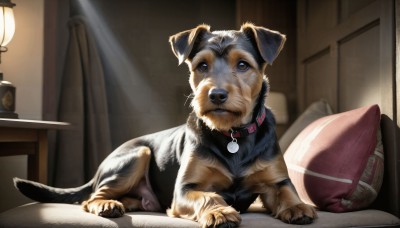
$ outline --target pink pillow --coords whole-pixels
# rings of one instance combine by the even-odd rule
[[[289,147],[284,156],[288,167],[289,175],[299,194],[301,199],[308,204],[314,205],[320,209],[333,212],[342,212],[351,211],[367,207],[376,197],[383,181],[383,151],[380,134],[380,111],[378,105],[373,105],[353,110],[320,118],[309,125],[299,134]]]

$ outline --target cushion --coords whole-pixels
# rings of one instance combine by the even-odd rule
[[[143,212],[130,212],[119,218],[112,219],[99,217],[89,213],[84,212],[79,205],[42,203],[34,203],[25,205],[0,213],[0,228],[16,227],[20,228],[27,227],[36,227],[40,228],[53,227],[60,227],[64,228],[75,227],[151,227],[170,227],[193,228],[200,226],[193,221],[177,218],[170,218],[165,213]],[[400,220],[395,216],[383,211],[375,210],[367,210],[340,214],[327,212],[318,211],[318,219],[313,223],[304,227],[308,228],[335,227],[377,227],[382,226],[386,227],[391,226],[395,227],[400,224]],[[278,227],[286,228],[288,227],[299,228],[299,225],[292,225],[284,223],[270,215],[266,214],[264,209],[255,204],[254,212],[241,214],[242,220],[240,227],[246,228],[269,227],[273,228]]]
[[[321,100],[313,103],[306,109],[284,133],[279,140],[279,144],[282,152],[285,152],[289,146],[298,134],[307,126],[314,121],[322,117],[333,114],[331,108],[327,102],[323,100]]]
[[[315,121],[305,128],[295,139],[289,147],[284,156],[288,167],[289,175],[299,194],[301,199],[307,203],[314,205],[320,209],[335,212],[341,212],[352,211],[367,207],[376,197],[383,181],[383,151],[380,133],[380,111],[378,105],[373,105],[321,118]]]

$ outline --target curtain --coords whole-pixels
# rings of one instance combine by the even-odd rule
[[[84,18],[80,17],[74,17],[68,22],[69,32],[69,42],[66,55],[64,68],[62,77],[58,111],[58,120],[71,123],[72,129],[68,130],[58,131],[57,138],[55,155],[54,178],[53,182],[55,186],[62,187],[71,187],[78,186],[91,179],[100,163],[111,151],[111,141],[109,125],[107,102],[103,69],[94,40],[91,36],[90,32],[87,28]]]

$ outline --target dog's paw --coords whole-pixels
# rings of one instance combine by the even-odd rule
[[[306,204],[302,203],[291,207],[284,210],[280,213],[279,213],[277,217],[284,222],[291,224],[294,224],[303,225],[312,223],[317,216],[316,212],[314,208]]]
[[[123,204],[121,202],[114,200],[94,200],[90,201],[84,201],[82,204],[83,209],[86,211],[102,217],[112,218],[121,217],[125,212]]]
[[[208,227],[230,228],[236,227],[240,224],[241,220],[240,214],[233,208],[232,207],[220,206],[221,207],[217,207],[209,209],[204,211],[198,222],[200,223],[201,227],[205,228]]]
[[[228,222],[224,223],[216,225],[217,228],[233,228],[238,227],[238,224],[233,222]]]

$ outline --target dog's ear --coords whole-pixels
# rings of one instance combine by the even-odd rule
[[[192,50],[196,40],[197,39],[205,32],[209,32],[211,28],[207,25],[200,25],[195,28],[190,30],[184,31],[170,37],[169,39],[173,52],[179,60],[179,64],[183,63],[189,56]]]
[[[250,23],[246,23],[241,26],[241,31],[248,37],[254,41],[262,57],[270,66],[279,54],[283,47],[286,40],[286,36],[276,31],[271,30],[261,27],[256,26]]]

